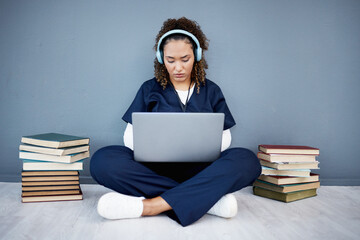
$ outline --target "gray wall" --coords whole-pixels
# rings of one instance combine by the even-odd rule
[[[340,0],[306,1],[273,0],[241,1],[196,1],[192,0],[172,1],[102,1],[88,0],[54,1],[0,0],[0,181],[19,181],[22,164],[18,157],[18,148],[21,136],[47,132],[58,132],[91,137],[91,153],[103,146],[122,143],[122,136],[125,126],[121,118],[142,82],[153,77],[154,38],[166,18],[185,16],[196,20],[210,40],[210,49],[205,55],[209,63],[208,78],[219,84],[223,91],[237,124],[232,130],[233,138],[232,146],[243,146],[256,152],[257,144],[291,144],[308,145],[320,148],[320,172],[322,185],[360,185],[360,162],[358,158],[360,134],[360,1]],[[89,159],[82,174],[84,182],[90,181]]]

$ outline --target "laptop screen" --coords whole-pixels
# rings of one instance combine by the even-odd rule
[[[221,148],[222,135],[224,123],[224,113],[170,113],[140,112],[132,114],[133,125],[134,153],[134,157],[136,161],[147,162],[210,162],[215,160],[220,156]]]

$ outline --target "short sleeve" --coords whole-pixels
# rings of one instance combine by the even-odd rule
[[[146,90],[145,84],[143,84],[138,91],[133,101],[125,113],[122,118],[125,122],[133,124],[132,123],[132,113],[135,112],[144,112],[148,109],[147,108],[145,100]]]
[[[225,114],[224,129],[224,130],[229,129],[235,125],[236,123],[229,109],[224,96],[221,90],[218,86],[216,86],[213,93],[213,98],[214,100],[212,106],[213,104],[213,108],[214,112],[220,113],[224,113]]]

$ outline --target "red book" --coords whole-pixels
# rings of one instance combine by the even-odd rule
[[[261,144],[260,146],[259,144],[259,150],[265,153],[272,154],[297,154],[308,155],[306,154],[313,155],[319,155],[319,150],[320,149],[307,146],[287,145],[265,145]]]

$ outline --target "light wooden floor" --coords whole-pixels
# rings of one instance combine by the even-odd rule
[[[79,201],[40,203],[21,203],[20,197],[21,191],[20,183],[0,183],[0,239],[9,239],[13,240],[22,239],[84,239],[88,240],[95,239],[182,239],[210,240],[215,239],[287,239],[360,239],[360,186],[353,187],[323,186],[317,191],[319,196],[290,203],[284,203],[252,195],[250,187],[244,189],[235,193],[238,202],[239,210],[235,218],[228,220],[210,215],[206,215],[194,224],[184,228],[164,215],[137,219],[110,221],[101,218],[96,211],[96,205],[98,198],[109,190],[98,185],[81,185],[85,200]]]

